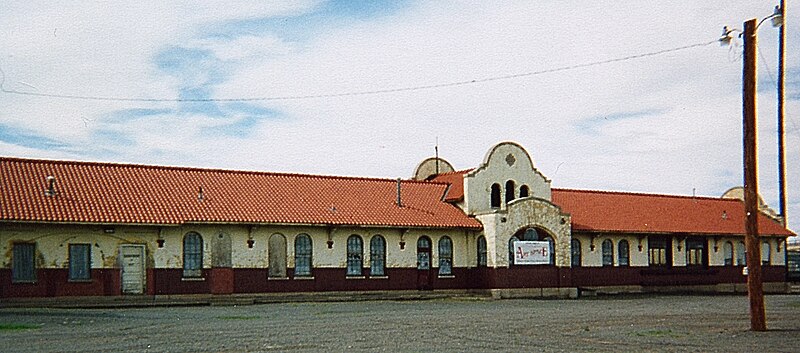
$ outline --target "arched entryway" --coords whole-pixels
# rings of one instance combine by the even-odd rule
[[[509,267],[514,266],[515,264],[515,253],[518,249],[515,248],[514,243],[518,241],[545,241],[549,243],[547,250],[547,255],[549,258],[549,264],[546,265],[555,266],[555,242],[553,236],[546,231],[538,227],[531,226],[529,227],[524,227],[520,229],[513,235],[509,238],[508,245],[508,255]]]

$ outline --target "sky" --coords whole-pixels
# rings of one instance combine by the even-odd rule
[[[418,1],[184,1],[92,1],[66,2],[9,0],[0,2],[0,81],[0,152],[2,156],[389,178],[410,177],[419,161],[432,156],[438,142],[439,155],[459,169],[476,167],[495,143],[511,140],[526,147],[536,167],[558,187],[718,197],[742,181],[742,41],[736,37],[730,47],[717,44],[724,25],[741,30],[746,19],[769,17],[778,1]],[[776,91],[778,30],[767,21],[758,30],[759,188],[767,204],[778,209]],[[788,213],[790,229],[800,230],[800,20],[800,3],[787,5],[786,102]],[[29,94],[85,97],[81,99],[38,96]]]

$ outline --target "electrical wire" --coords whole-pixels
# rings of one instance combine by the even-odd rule
[[[43,93],[22,91],[6,89],[3,85],[5,81],[5,73],[0,70],[2,74],[2,81],[0,81],[0,92],[8,94],[27,96],[77,100],[102,101],[135,102],[240,102],[267,101],[296,100],[331,98],[385,94],[452,87],[484,83],[488,82],[521,78],[584,68],[661,55],[694,48],[706,46],[717,43],[716,39],[712,41],[693,44],[610,59],[528,72],[488,77],[477,79],[444,83],[403,87],[372,90],[319,94],[233,98],[148,98],[74,95],[51,93]]]

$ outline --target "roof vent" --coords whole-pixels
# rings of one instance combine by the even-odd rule
[[[198,202],[202,202],[204,199],[204,193],[203,188],[204,187],[200,186],[198,191],[198,195],[197,196]]]
[[[45,191],[45,195],[48,196],[54,196],[56,195],[55,186],[56,179],[54,176],[50,175],[51,176],[47,176],[46,181],[47,179],[47,188]]]
[[[722,218],[723,220],[727,220],[728,219],[728,215],[726,211],[723,211],[722,214]]]

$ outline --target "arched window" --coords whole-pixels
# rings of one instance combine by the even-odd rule
[[[479,236],[477,242],[477,263],[478,267],[487,267],[487,245],[485,236]]]
[[[770,243],[766,241],[762,242],[761,256],[762,266],[766,266],[770,265],[771,259],[771,250]]]
[[[200,277],[203,265],[203,241],[201,235],[195,232],[190,232],[185,235],[183,241],[183,277]]]
[[[529,195],[529,187],[526,185],[522,185],[520,188],[520,192],[519,197],[521,198],[528,197]]]
[[[613,242],[609,239],[605,239],[602,244],[602,266],[613,266]]]
[[[571,239],[571,267],[580,267],[582,262],[582,253],[581,244],[578,239]]]
[[[723,248],[724,264],[726,266],[733,266],[734,264],[734,256],[733,243],[729,241],[723,244]]]
[[[301,234],[295,238],[295,265],[294,276],[311,276],[312,264],[312,241],[309,235]]]
[[[360,236],[356,235],[351,235],[347,240],[347,276],[362,276],[363,256],[363,242]]]
[[[501,206],[501,188],[499,184],[496,183],[491,186],[491,207],[494,208],[500,208]]]
[[[268,243],[268,276],[276,278],[286,278],[286,264],[287,260],[286,253],[286,238],[281,234],[276,233],[270,236]]]
[[[380,235],[374,235],[370,241],[370,276],[384,276],[385,274],[386,250],[385,239]]]
[[[737,266],[746,266],[745,246],[744,242],[740,241],[736,249]]]
[[[514,181],[510,180],[508,180],[505,185],[505,201],[506,203],[510,202],[515,199],[515,185]]]
[[[618,266],[629,266],[629,245],[628,241],[623,239],[619,241],[618,246]]]
[[[452,264],[453,250],[452,241],[449,237],[445,236],[440,239],[438,244],[439,256],[439,275],[452,275]]]

